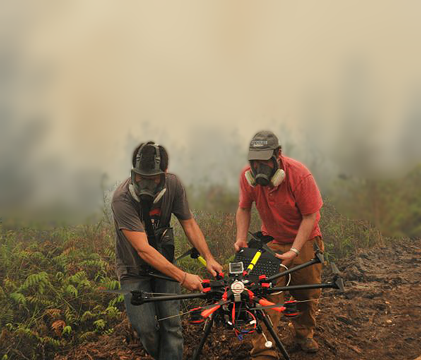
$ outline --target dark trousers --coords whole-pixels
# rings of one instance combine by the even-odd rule
[[[180,301],[169,301],[146,303],[139,306],[135,306],[130,303],[131,294],[125,294],[125,304],[128,317],[131,324],[139,336],[142,343],[147,352],[155,359],[160,360],[182,360],[183,356],[183,340],[181,322],[180,316],[173,315],[179,315],[180,307]],[[159,279],[141,279],[137,281],[122,282],[121,287],[124,290],[139,290],[151,293],[169,293],[180,294],[180,283]],[[171,318],[160,321],[159,320],[171,316]]]

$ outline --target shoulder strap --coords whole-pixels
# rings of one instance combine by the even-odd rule
[[[149,211],[150,213],[151,206],[142,200],[140,203],[141,205],[142,212],[143,218],[145,225],[147,237],[149,244],[150,245],[156,249],[157,249],[157,244],[155,234],[150,216]]]

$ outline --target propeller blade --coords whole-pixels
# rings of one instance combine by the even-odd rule
[[[260,309],[266,308],[270,308],[276,311],[281,312],[285,310],[286,308],[282,305],[284,304],[276,304],[265,299],[260,299],[258,303],[261,305]]]
[[[315,256],[321,264],[324,264],[325,261],[324,254],[318,250],[317,252],[316,250]],[[316,242],[315,245],[317,245]]]
[[[177,258],[176,257],[176,261],[177,261],[185,257],[189,256],[192,252],[193,248],[192,248],[188,250]]]
[[[220,305],[216,305],[208,309],[203,311],[201,314],[201,315],[203,318],[207,318],[222,306]]]
[[[340,275],[340,273],[335,263],[331,263],[332,274],[333,273],[335,275]]]
[[[275,257],[276,257],[276,252],[269,248],[267,244],[264,244],[263,247],[264,250],[269,253]],[[281,261],[280,258],[279,260]]]
[[[344,286],[344,282],[342,278],[338,277],[337,277],[334,282],[336,286],[336,288],[340,290],[342,292],[346,291],[345,290]]]

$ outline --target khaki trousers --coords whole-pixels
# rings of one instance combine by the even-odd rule
[[[299,301],[312,299],[314,301],[304,302],[298,302],[297,305],[300,315],[292,319],[292,321],[297,338],[313,337],[314,331],[316,324],[315,314],[318,306],[318,300],[321,293],[321,289],[309,289],[307,290],[295,290],[288,292],[293,296],[295,300]],[[252,358],[264,359],[267,356],[269,360],[272,357],[277,358],[276,344],[262,322],[261,324],[262,328],[267,338],[273,342],[273,347],[268,350],[265,346],[265,340],[262,334],[254,333],[252,340],[253,348],[251,352]],[[321,283],[321,276],[322,264],[315,264],[292,273],[290,285],[297,285]],[[314,243],[316,242],[322,252],[324,249],[324,245],[320,236],[307,241],[301,250],[299,256],[295,258],[290,266],[290,268],[306,262],[314,258]],[[280,244],[271,242],[267,245],[277,253],[283,253],[287,251],[291,248],[292,244]],[[265,311],[271,318],[275,332],[277,332],[277,327],[280,321],[281,313],[269,309]],[[268,296],[267,299],[275,303],[284,303],[284,293],[281,294]],[[277,286],[284,286],[289,276],[278,278]]]

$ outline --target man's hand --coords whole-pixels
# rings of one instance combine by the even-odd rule
[[[247,248],[248,246],[246,240],[237,240],[234,245],[234,246],[236,252],[240,251],[240,248]]]
[[[291,266],[290,265],[297,256],[298,255],[294,252],[292,251],[288,251],[282,254],[275,254],[276,257],[282,260],[282,264],[286,266],[287,267]]]
[[[206,267],[209,273],[213,275],[214,277],[218,274],[222,272],[222,267],[213,257],[211,258],[206,259]]]
[[[187,289],[191,291],[195,290],[202,291],[203,289],[202,284],[202,280],[200,277],[200,276],[189,273],[185,273],[185,278],[182,282],[181,285]]]

